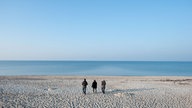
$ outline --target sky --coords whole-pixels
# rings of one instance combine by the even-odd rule
[[[79,60],[128,61],[192,61],[192,0],[0,0],[0,60]]]

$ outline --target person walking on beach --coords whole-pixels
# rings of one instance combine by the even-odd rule
[[[97,91],[97,83],[95,79],[92,84],[93,92],[94,93],[98,92]]]
[[[84,81],[82,83],[83,88],[83,92],[86,96],[86,88],[88,84],[85,78]]]
[[[101,89],[103,94],[105,94],[105,91],[106,83],[104,79],[102,82],[101,80]]]

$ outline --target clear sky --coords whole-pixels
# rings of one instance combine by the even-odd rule
[[[0,0],[0,60],[117,60],[140,61],[192,61],[192,0]]]

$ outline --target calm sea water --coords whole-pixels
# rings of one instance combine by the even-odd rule
[[[96,75],[125,76],[192,76],[192,62],[154,62],[124,61],[0,61],[0,75],[83,75],[81,76],[88,75]]]

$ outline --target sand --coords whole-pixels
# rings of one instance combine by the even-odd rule
[[[109,76],[46,76],[0,76],[0,108],[63,108],[192,108],[192,77],[131,77]],[[81,84],[84,78],[86,78],[88,82],[87,95],[82,94],[82,88]],[[106,90],[106,94],[102,94],[100,86],[101,82],[105,78],[107,85]],[[98,84],[97,93],[92,93],[91,85],[94,79]]]

